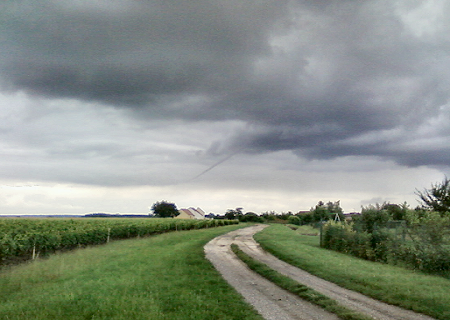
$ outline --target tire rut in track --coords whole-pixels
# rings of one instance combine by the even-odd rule
[[[433,318],[381,302],[367,297],[359,293],[340,287],[333,283],[324,280],[286,263],[261,249],[259,245],[253,238],[254,234],[264,229],[268,225],[256,225],[227,233],[215,238],[205,245],[205,252],[206,256],[227,281],[267,320],[313,320],[318,319],[327,320],[338,319],[338,317],[284,290],[252,271],[234,255],[230,247],[232,243],[237,244],[245,253],[275,270],[335,300],[348,308],[370,316],[378,320],[434,320]]]
[[[338,317],[314,305],[299,298],[295,295],[280,288],[271,282],[252,271],[239,259],[235,256],[230,247],[234,240],[238,238],[244,230],[248,232],[249,228],[245,228],[228,233],[211,240],[205,247],[205,252],[206,256],[229,284],[233,286],[245,299],[251,305],[267,320],[338,320]]]

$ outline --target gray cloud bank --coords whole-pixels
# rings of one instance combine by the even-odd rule
[[[415,2],[407,1],[255,1],[250,0],[216,1],[197,0],[185,1],[123,1],[4,1],[0,6],[1,31],[0,68],[1,85],[4,92],[22,91],[34,97],[49,99],[73,99],[123,110],[143,123],[156,121],[211,122],[238,121],[244,124],[232,134],[218,139],[206,152],[212,155],[227,155],[240,151],[254,154],[286,150],[308,159],[329,159],[344,156],[376,156],[409,166],[450,166],[450,106],[449,102],[450,86],[450,3],[443,1]]]

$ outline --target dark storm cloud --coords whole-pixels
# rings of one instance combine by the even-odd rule
[[[449,137],[448,132],[436,132],[430,136],[422,136],[416,130],[427,126],[428,120],[447,116],[445,106],[449,104],[450,68],[449,40],[450,28],[446,18],[450,12],[448,3],[433,2],[428,6],[407,1],[212,1],[200,0],[184,2],[155,0],[146,2],[128,1],[10,1],[3,3],[0,64],[3,87],[10,90],[23,90],[38,96],[72,98],[128,108],[141,119],[240,120],[247,124],[246,128],[237,131],[232,138],[222,141],[220,148],[214,147],[215,153],[233,154],[237,151],[256,153],[289,149],[304,157],[325,159],[349,155],[370,155],[388,158],[406,165],[450,165],[446,147],[437,144],[432,151],[422,146],[410,147],[414,139]],[[363,139],[366,134],[376,135],[385,133],[376,141]],[[389,135],[397,129],[401,130],[402,135]]]
[[[68,1],[13,1],[3,4],[2,69],[4,80],[12,87],[50,96],[98,100],[117,105],[149,105],[161,97],[186,93],[196,93],[206,90],[222,90],[233,85],[232,81],[246,76],[250,59],[268,51],[267,36],[283,9],[283,2],[230,1],[226,2],[197,1],[181,2],[153,1],[143,2],[119,1],[76,2]]]

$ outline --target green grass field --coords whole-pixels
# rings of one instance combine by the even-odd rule
[[[376,299],[429,315],[437,319],[450,320],[450,279],[442,277],[428,275],[411,270],[379,263],[371,262],[328,250],[319,247],[319,237],[303,234],[312,234],[314,230],[302,227],[294,231],[283,225],[273,225],[254,236],[255,240],[259,242],[263,248],[287,262],[308,271],[313,274],[336,283],[344,287],[361,292]]]
[[[220,276],[211,264],[204,258],[203,245],[217,235],[245,226],[241,224],[217,228],[198,230],[175,232],[145,238],[110,242],[104,245],[53,255],[46,259],[41,259],[25,264],[4,269],[0,273],[0,319],[28,319],[92,319],[125,320],[140,319],[165,320],[208,319],[215,320],[236,319],[262,320],[262,319]]]

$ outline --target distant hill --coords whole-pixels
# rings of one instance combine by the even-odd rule
[[[92,217],[111,218],[148,218],[153,217],[147,214],[117,214],[99,213],[90,213],[92,214],[87,214],[82,217]]]
[[[99,213],[92,213],[83,215],[61,214],[54,214],[32,215],[0,215],[0,218],[152,218],[153,216],[146,214],[119,214]]]
[[[84,216],[82,215],[69,215],[64,214],[46,215],[48,214],[40,215],[29,215],[26,214],[22,215],[0,215],[0,218],[79,218]]]

